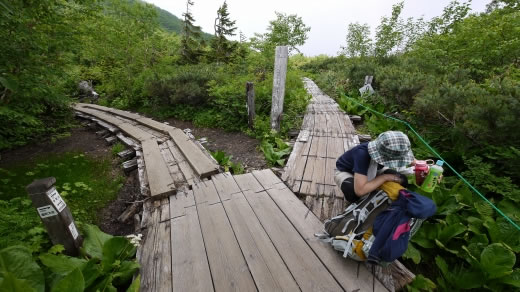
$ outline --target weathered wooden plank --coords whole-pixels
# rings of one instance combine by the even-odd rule
[[[221,201],[229,200],[233,194],[240,192],[240,189],[233,178],[233,176],[228,172],[224,173],[222,173],[212,176],[212,182],[213,182],[218,193],[220,197]]]
[[[234,176],[234,178],[239,187],[242,191],[251,190],[249,191],[256,192],[263,191],[264,187],[257,181],[254,179],[250,179],[254,177],[251,173],[247,173],[242,175]]]
[[[169,131],[171,131],[175,129],[175,127],[170,126],[166,124],[159,122],[149,118],[143,117],[139,117],[139,118],[135,120],[142,124],[155,130],[167,135]]]
[[[182,173],[177,162],[174,158],[167,144],[163,143],[159,145],[159,148],[168,168],[170,174],[173,179],[174,182],[177,187],[184,184],[188,184]]]
[[[193,191],[196,203],[202,233],[212,276],[214,287],[216,291],[255,291],[256,287],[244,257],[239,246],[223,207],[219,199],[215,188],[212,182],[206,182],[204,181],[197,184],[193,187]]]
[[[193,169],[184,156],[180,151],[176,145],[170,140],[169,140],[165,142],[168,146],[172,154],[187,182],[190,185],[200,181],[199,177],[198,176]]]
[[[193,190],[183,190],[179,191],[174,195],[170,196],[169,200],[170,210],[170,218],[174,218],[186,215],[186,208],[196,205],[195,204],[193,193]]]
[[[155,136],[143,130],[128,123],[124,123],[117,126],[122,130],[120,131],[122,131],[131,137],[141,142],[157,138]]]
[[[152,221],[149,225],[147,234],[144,240],[143,247],[141,254],[141,268],[140,272],[141,276],[141,291],[163,291],[167,292],[172,291],[172,264],[170,238],[170,221],[160,223],[160,213],[157,209],[151,216]]]
[[[356,276],[358,267],[354,261],[344,259],[327,244],[320,241],[314,237],[314,234],[323,230],[323,224],[313,213],[309,214],[308,209],[289,189],[277,189],[271,188],[266,191],[272,199],[304,239],[328,270],[341,285],[344,290],[351,291],[358,289],[361,291],[370,291],[374,288],[375,291],[387,291],[378,280],[374,281],[376,287],[372,287],[373,277],[370,272],[363,267],[359,268],[359,276]],[[265,172],[273,172],[269,170],[261,170]],[[258,179],[262,179],[259,175]],[[253,174],[255,176],[256,170]]]
[[[238,186],[231,176],[228,176],[234,181],[228,181],[227,188],[223,188],[218,191],[228,217],[241,249],[244,255],[253,278],[259,291],[299,291],[298,286],[263,228],[257,218]],[[224,198],[230,198],[225,201]]]
[[[161,199],[176,193],[176,188],[173,180],[169,173],[169,171],[159,149],[157,142],[154,140],[147,140],[142,142],[143,154],[146,167],[146,171],[149,182],[150,191],[152,199]]]
[[[309,247],[269,196],[265,191],[255,193],[250,190],[243,190],[246,199],[262,225],[302,291],[341,291],[341,288]],[[254,176],[246,176],[244,180],[255,180]],[[235,178],[243,176],[235,176]],[[253,184],[252,182],[247,184]]]
[[[181,292],[188,291],[214,291],[210,270],[203,239],[196,207],[193,204],[191,207],[183,208],[184,216],[177,216],[171,219],[172,280],[172,287],[174,292],[177,291]]]
[[[124,121],[104,112],[96,110],[83,107],[77,107],[76,110],[83,112],[100,119],[115,126],[118,126],[125,123]]]
[[[197,146],[186,136],[182,130],[178,129],[174,129],[168,132],[175,143],[186,158],[195,171],[201,178],[208,177],[214,174],[218,173],[218,165],[203,153],[201,149]]]

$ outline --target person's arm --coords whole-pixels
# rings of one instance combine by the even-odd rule
[[[379,187],[384,183],[388,181],[399,182],[401,181],[400,177],[396,175],[392,174],[386,174],[380,175],[368,182],[367,176],[355,172],[354,177],[354,189],[355,193],[359,198],[373,191]]]

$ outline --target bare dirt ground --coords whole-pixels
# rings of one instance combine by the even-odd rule
[[[259,141],[244,134],[239,132],[226,132],[220,129],[206,128],[197,128],[190,122],[171,119],[165,120],[172,126],[182,129],[190,128],[196,139],[207,138],[208,142],[203,144],[204,147],[210,151],[214,152],[218,150],[225,152],[228,155],[232,155],[232,162],[240,162],[247,172],[256,169],[264,169],[268,167],[263,154],[259,149]]]
[[[48,154],[56,154],[68,152],[81,152],[91,157],[101,159],[113,159],[113,176],[123,175],[120,160],[112,156],[111,147],[106,144],[103,138],[96,135],[94,130],[80,126],[71,130],[71,135],[52,143],[48,141],[36,143],[0,153],[0,168],[13,164],[30,161]],[[183,129],[189,128],[197,140],[205,136],[208,142],[202,145],[210,151],[222,150],[227,154],[233,156],[232,161],[241,163],[247,172],[248,170],[268,168],[263,155],[258,149],[259,142],[242,133],[235,133],[225,132],[219,129],[199,128],[194,127],[192,123],[170,119],[170,125]],[[136,170],[128,175],[116,199],[110,203],[98,213],[98,224],[103,231],[113,235],[126,235],[134,232],[133,221],[127,224],[119,222],[116,218],[133,202],[140,199],[139,184]]]

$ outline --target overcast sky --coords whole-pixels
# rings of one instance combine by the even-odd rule
[[[323,0],[313,1],[291,0],[227,0],[231,20],[236,20],[236,25],[240,31],[248,37],[252,37],[256,33],[264,33],[270,21],[275,19],[275,11],[291,14],[296,14],[301,17],[306,25],[311,27],[306,44],[300,48],[301,52],[308,56],[313,56],[321,54],[336,55],[345,42],[348,24],[356,22],[369,24],[373,32],[380,22],[381,17],[390,15],[392,6],[401,0]],[[440,15],[444,7],[448,5],[451,0],[406,0],[402,14],[404,18],[412,17],[417,18],[423,16],[427,19]],[[224,0],[193,0],[195,4],[192,8],[192,13],[195,19],[195,24],[201,26],[204,31],[213,35],[214,31],[213,26],[217,10]],[[170,12],[180,18],[186,9],[186,0],[144,0]],[[491,0],[473,0],[471,6],[473,12],[481,12],[485,10],[485,6]]]

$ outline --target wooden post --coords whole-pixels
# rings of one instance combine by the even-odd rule
[[[277,46],[276,49],[274,70],[273,85],[272,99],[271,118],[270,120],[271,124],[271,129],[279,131],[280,127],[280,123],[283,111],[283,106],[285,90],[285,82],[287,70],[288,52],[288,46]]]
[[[70,211],[66,204],[61,197],[54,186],[57,180],[54,177],[47,178],[36,180],[27,186],[26,189],[33,203],[33,205],[37,210],[40,217],[45,226],[53,244],[63,244],[66,254],[73,256],[77,255],[82,243],[82,238],[77,229],[74,220]]]
[[[246,87],[247,105],[246,103],[248,114],[248,125],[250,129],[253,129],[254,125],[255,111],[255,102],[254,85],[251,81],[246,83]]]

